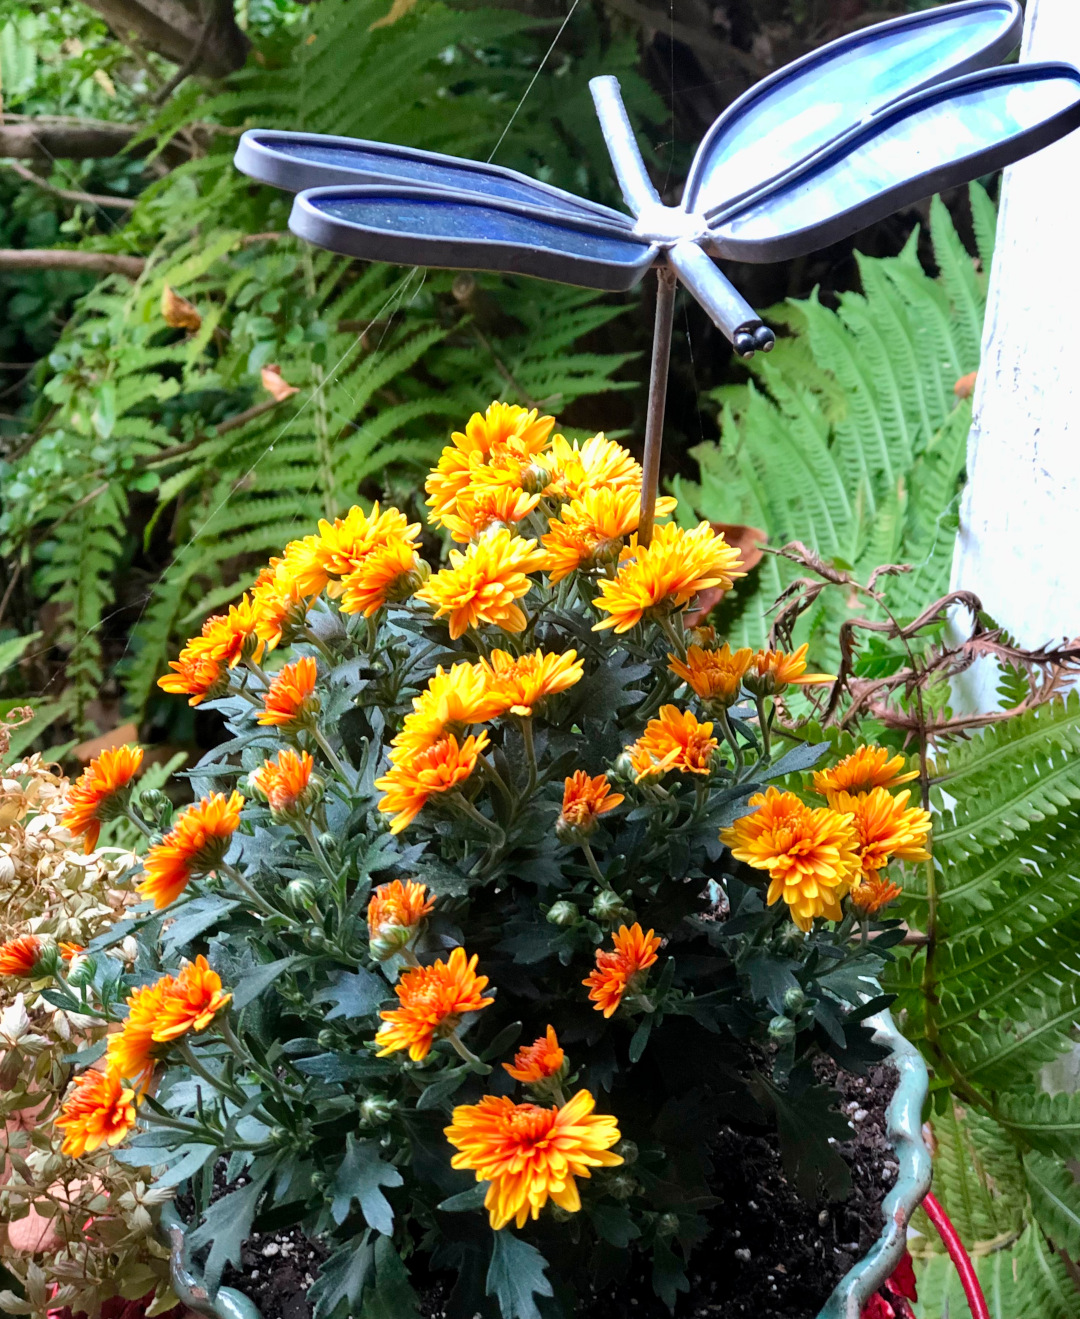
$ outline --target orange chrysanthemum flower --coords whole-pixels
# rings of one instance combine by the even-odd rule
[[[274,675],[264,696],[264,709],[257,715],[257,723],[264,726],[299,727],[312,717],[319,710],[319,700],[314,694],[317,677],[316,661],[308,655],[296,661],[285,665]]]
[[[341,594],[340,580],[352,574],[368,555],[391,544],[406,543],[414,548],[420,529],[419,524],[409,524],[407,517],[394,507],[381,511],[377,501],[369,514],[355,505],[344,518],[338,518],[332,523],[320,519],[318,533],[290,543],[283,552],[282,567],[303,594],[314,595],[326,588],[331,596]]]
[[[481,659],[480,664],[487,678],[489,690],[499,701],[502,710],[524,717],[531,716],[536,706],[547,697],[568,689],[582,679],[583,661],[578,659],[576,650],[572,649],[561,655],[545,653],[540,650],[517,657],[496,648],[488,659]]]
[[[902,888],[883,877],[877,872],[873,872],[870,876],[864,877],[861,883],[851,892],[850,899],[852,905],[859,914],[865,917],[872,917],[877,915],[888,905],[901,895]]]
[[[815,917],[824,916],[831,920],[841,919],[840,901],[857,879],[860,864],[852,815],[829,807],[810,809],[793,794],[770,787],[765,794],[751,796],[749,806],[759,808],[720,832],[720,838],[736,858],[771,875],[767,898],[770,906],[782,897],[790,909],[793,921],[804,931],[810,930]]]
[[[737,702],[743,678],[749,667],[754,653],[749,647],[732,652],[727,642],[718,650],[706,649],[694,644],[688,648],[685,662],[674,655],[669,655],[669,667],[676,675],[682,678],[703,701],[714,701],[726,707]]]
[[[615,489],[632,488],[640,493],[642,478],[642,468],[627,450],[601,432],[582,443],[568,441],[561,435],[553,436],[550,450],[543,459],[551,475],[550,492],[558,498],[571,501],[584,498],[590,490],[601,488]]]
[[[456,788],[471,775],[482,752],[489,744],[488,735],[484,731],[477,736],[469,736],[459,744],[456,736],[448,735],[421,752],[404,757],[401,763],[394,763],[387,774],[376,780],[374,786],[385,794],[379,803],[379,811],[394,815],[390,832],[399,833],[414,819],[431,795],[447,793]]]
[[[658,717],[649,721],[643,734],[628,749],[631,764],[636,774],[636,781],[659,776],[670,770],[706,775],[710,773],[713,754],[719,743],[712,735],[712,722],[700,722],[692,711],[681,712],[674,704],[661,707]]]
[[[126,798],[126,790],[142,764],[144,752],[140,746],[127,745],[118,748],[105,750],[91,762],[69,790],[67,801],[68,809],[61,822],[74,836],[84,836],[85,852],[92,852],[97,843],[102,823],[122,814]]]
[[[518,1050],[512,1063],[502,1063],[503,1068],[516,1080],[525,1084],[536,1084],[561,1075],[565,1065],[565,1054],[559,1043],[554,1029],[549,1023],[545,1035],[536,1039],[533,1043]]]
[[[395,880],[375,887],[370,898],[367,913],[369,936],[375,937],[393,929],[413,930],[435,906],[435,896],[429,896],[426,884],[411,880],[405,881]]]
[[[456,1029],[465,1014],[479,1011],[495,1000],[481,996],[488,983],[487,976],[476,976],[477,955],[466,961],[465,949],[456,947],[446,963],[440,960],[430,965],[405,970],[394,988],[401,1007],[381,1012],[380,1016],[386,1024],[378,1032],[376,1042],[382,1046],[376,1056],[382,1057],[406,1048],[412,1061],[421,1061],[427,1056],[435,1039],[444,1037]]]
[[[490,689],[487,670],[479,664],[460,662],[445,670],[439,666],[423,692],[413,699],[413,711],[404,718],[402,731],[393,739],[394,760],[399,763],[405,758],[427,749],[449,734],[461,738],[469,727],[487,722],[506,709],[502,698]]]
[[[141,896],[153,899],[156,909],[164,908],[177,898],[193,877],[208,874],[221,864],[232,836],[239,824],[244,798],[234,790],[229,797],[218,792],[188,808],[176,821],[169,833],[146,853],[143,864],[145,876],[138,886]]]
[[[15,938],[0,946],[0,975],[24,978],[30,978],[41,956],[44,946],[42,940],[35,935],[27,934]]]
[[[919,770],[905,772],[905,758],[901,755],[890,756],[888,750],[874,745],[860,747],[832,767],[815,773],[813,782],[815,791],[823,795],[841,791],[853,793],[868,791],[878,787],[891,789],[918,777]]]
[[[232,995],[223,991],[221,979],[210,967],[205,956],[199,955],[195,962],[186,964],[164,991],[152,1035],[154,1042],[164,1043],[174,1040],[190,1031],[201,1032],[209,1026],[215,1017],[232,1000]]]
[[[869,792],[855,795],[845,792],[829,793],[829,804],[835,811],[851,814],[858,843],[858,852],[863,875],[867,876],[886,866],[893,857],[902,861],[923,861],[931,858],[926,846],[931,830],[931,817],[927,811],[918,806],[906,807],[911,792],[907,789],[895,796],[879,786]]]
[[[593,831],[600,816],[614,809],[625,800],[623,794],[613,792],[606,775],[591,777],[584,771],[580,770],[565,779],[562,810],[555,827],[560,833],[568,831],[586,835]]]
[[[173,672],[159,677],[157,686],[170,694],[183,694],[189,697],[188,704],[193,707],[198,706],[202,701],[216,699],[227,692],[229,684],[228,669],[224,662],[208,654],[193,654],[186,647],[177,659],[168,663]]]
[[[301,590],[296,579],[280,559],[274,558],[259,574],[251,590],[251,597],[256,616],[256,631],[269,650],[283,644],[290,644],[303,629],[314,593],[306,594]]]
[[[54,1123],[66,1134],[61,1148],[64,1155],[75,1158],[94,1152],[104,1144],[115,1148],[136,1125],[136,1094],[115,1072],[88,1070],[78,1078]]]
[[[519,477],[545,447],[555,420],[549,416],[540,417],[536,409],[529,411],[519,406],[493,402],[484,414],[474,413],[464,431],[452,433],[452,446],[445,447],[436,467],[428,476],[425,487],[429,496],[427,503],[432,509],[431,520],[437,523],[458,512],[458,498],[474,484],[492,484],[489,468],[493,465],[505,467],[516,465]]]
[[[451,549],[450,556],[451,565],[434,574],[416,594],[417,598],[432,606],[437,618],[448,616],[451,639],[457,639],[469,628],[483,623],[500,627],[511,634],[524,630],[527,620],[516,601],[528,592],[532,584],[527,574],[543,566],[543,553],[537,550],[535,541],[513,536],[506,528],[488,533],[464,553]]]
[[[592,603],[610,616],[595,624],[593,630],[612,628],[619,633],[627,631],[656,610],[668,611],[685,606],[698,592],[710,587],[731,588],[734,578],[746,575],[738,571],[741,561],[738,551],[727,544],[723,536],[713,532],[707,522],[688,532],[674,523],[657,526],[647,548],[639,544],[635,535],[625,550],[616,577],[599,581],[600,594]]]
[[[85,951],[85,947],[77,943],[69,941],[62,941],[58,946],[62,960],[69,963],[77,956]]]
[[[267,802],[272,812],[283,815],[307,807],[316,794],[312,788],[314,762],[311,754],[305,751],[299,753],[289,748],[283,748],[278,754],[277,761],[268,760],[250,775],[251,783]]]
[[[639,988],[648,970],[657,960],[657,951],[662,941],[651,929],[645,934],[638,922],[631,927],[622,926],[613,936],[614,951],[596,949],[596,967],[582,983],[589,988],[589,997],[606,1018],[612,1017],[627,992],[634,992]]]
[[[544,1108],[534,1104],[515,1104],[509,1097],[485,1095],[478,1104],[455,1107],[452,1125],[444,1129],[447,1139],[460,1151],[451,1161],[454,1168],[474,1171],[478,1182],[490,1183],[485,1200],[492,1229],[499,1230],[513,1220],[520,1229],[530,1217],[536,1219],[549,1198],[565,1211],[576,1212],[581,1205],[575,1178],[591,1176],[590,1168],[619,1166],[624,1160],[609,1150],[621,1139],[615,1117],[594,1115],[595,1099],[583,1089],[562,1107]]]
[[[186,650],[195,655],[207,655],[232,669],[246,656],[259,660],[265,647],[257,632],[259,618],[257,608],[246,592],[240,602],[230,607],[226,615],[212,616],[205,621],[200,636],[189,640]]]
[[[538,492],[529,492],[513,484],[472,484],[458,494],[454,507],[456,511],[443,513],[438,520],[451,531],[452,539],[460,543],[466,543],[477,538],[493,526],[513,527],[537,507],[541,497]],[[483,479],[478,471],[473,477],[473,482]]]
[[[154,1067],[155,1038],[154,1033],[158,1026],[165,998],[175,982],[171,975],[166,975],[154,982],[136,989],[127,999],[128,1014],[119,1033],[109,1036],[107,1051],[108,1070],[139,1088],[144,1088]]]
[[[747,687],[761,695],[774,695],[788,685],[805,685],[826,684],[835,681],[835,675],[815,673],[805,673],[808,644],[803,644],[795,653],[767,650],[756,651],[745,679]]]
[[[580,497],[561,507],[559,517],[549,520],[550,532],[541,538],[546,553],[544,569],[554,585],[576,570],[613,561],[622,549],[624,538],[638,529],[640,510],[640,490],[635,485],[600,487],[588,490]],[[656,500],[656,516],[664,516],[675,509],[676,500],[668,496]]]
[[[387,605],[408,599],[423,581],[425,569],[412,542],[399,538],[369,552],[347,576],[342,579],[339,606],[342,614],[359,614],[368,618]]]

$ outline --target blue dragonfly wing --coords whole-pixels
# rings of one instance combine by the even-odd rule
[[[476,200],[472,194],[385,185],[319,188],[300,193],[295,199],[289,225],[293,232],[314,244],[342,254],[396,264],[515,273],[602,290],[623,291],[634,287],[657,258],[658,247],[621,226],[503,200]]]
[[[703,139],[689,173],[683,200],[684,209],[703,213],[741,198],[794,166],[893,101],[950,78],[993,65],[1017,45],[1022,27],[1022,15],[1016,0],[964,0],[960,3],[901,17],[846,36],[777,71],[744,94],[723,113]]]
[[[295,193],[322,186],[398,184],[435,190],[451,190],[558,211],[570,216],[596,217],[631,228],[634,221],[625,215],[509,169],[439,153],[352,138],[281,130],[251,129],[242,135],[233,161],[239,170],[257,180]]]
[[[908,98],[865,123],[780,180],[718,214],[711,223],[711,249],[719,256],[750,261],[786,260],[840,240],[908,204],[1008,165],[1080,127],[1080,71],[1067,64],[1019,64],[977,73]]]

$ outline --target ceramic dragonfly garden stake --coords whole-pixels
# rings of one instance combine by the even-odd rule
[[[829,44],[769,76],[734,102],[710,127],[695,155],[679,205],[666,206],[648,177],[614,77],[597,77],[589,85],[629,216],[499,166],[375,142],[289,131],[248,130],[235,154],[238,168],[258,180],[297,192],[289,226],[298,236],[337,253],[400,264],[524,274],[602,290],[628,290],[655,266],[659,281],[645,441],[640,540],[650,540],[658,479],[675,288],[680,280],[743,356],[772,349],[775,337],[709,258],[762,262],[792,258],[845,238],[896,209],[1014,162],[1080,127],[1080,71],[1056,61],[995,67],[1019,42],[1023,16],[1017,0],[966,0],[871,26]]]

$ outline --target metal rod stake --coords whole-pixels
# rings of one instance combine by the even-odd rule
[[[675,271],[665,264],[657,267],[658,280],[649,391],[646,422],[641,502],[638,532],[638,543],[647,546],[652,537],[658,488],[672,333],[675,294],[677,279]]]

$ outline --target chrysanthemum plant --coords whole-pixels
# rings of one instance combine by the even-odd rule
[[[432,522],[455,541],[442,568],[421,557],[421,530],[395,509],[359,509],[284,548],[237,607],[203,626],[160,685],[222,713],[229,735],[191,775],[199,800],[154,837],[137,886],[149,903],[132,928],[166,974],[124,978],[123,1029],[110,1037],[104,1070],[80,1078],[61,1118],[71,1150],[128,1137],[125,1158],[159,1161],[167,1184],[191,1179],[212,1284],[252,1228],[298,1223],[332,1247],[312,1293],[317,1315],[413,1313],[413,1286],[455,1278],[450,1313],[519,1316],[571,1311],[643,1258],[657,1295],[672,1306],[711,1203],[709,1141],[722,1119],[778,1127],[787,1169],[807,1196],[843,1194],[846,1170],[833,1145],[848,1129],[812,1066],[822,1053],[853,1069],[880,1055],[863,1021],[884,1004],[875,984],[897,924],[873,920],[894,894],[889,862],[924,859],[929,817],[908,800],[904,759],[870,747],[832,764],[774,719],[786,696],[830,679],[806,672],[805,653],[733,651],[687,615],[698,593],[740,575],[739,554],[709,527],[659,522],[647,546],[636,538],[642,471],[628,452],[602,435],[571,444],[534,412],[496,404],[455,436],[427,483]],[[222,1153],[233,1190],[210,1205],[212,1170]]]

